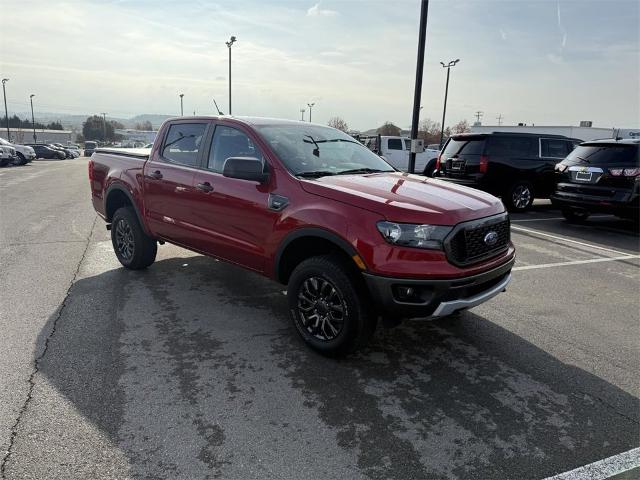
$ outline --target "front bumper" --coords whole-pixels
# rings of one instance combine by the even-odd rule
[[[434,318],[443,317],[481,304],[505,290],[511,279],[511,271],[516,257],[512,258],[497,268],[472,276],[450,279],[408,279],[389,277],[384,277],[366,273],[363,274],[371,296],[376,306],[384,316],[395,318]]]

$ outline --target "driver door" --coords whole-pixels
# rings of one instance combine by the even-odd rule
[[[233,157],[252,157],[260,159],[267,172],[269,167],[265,158],[248,133],[239,129],[219,124],[216,127],[206,155],[204,168],[196,172],[193,181],[195,193],[192,217],[194,223],[199,230],[205,234],[205,242],[201,247],[209,254],[260,272],[265,271],[265,244],[280,213],[269,208],[269,197],[274,181],[273,174],[264,185],[254,181],[225,177],[222,173],[226,159]]]

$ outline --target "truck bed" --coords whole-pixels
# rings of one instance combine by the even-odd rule
[[[125,148],[105,147],[95,149],[95,153],[100,153],[112,155],[116,155],[137,158],[144,160],[148,160],[151,150],[150,148]]]

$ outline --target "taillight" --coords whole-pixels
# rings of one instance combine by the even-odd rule
[[[88,172],[89,180],[92,181],[94,180],[94,162],[91,160],[89,160],[88,165]]]
[[[555,170],[561,173],[565,171],[568,167],[567,165],[562,163],[559,163],[555,165]]]
[[[438,171],[440,170],[442,154],[439,154],[437,158],[435,166],[435,170]]]
[[[489,157],[485,155],[481,155],[480,157],[479,172],[482,173],[486,173],[488,169],[489,159]]]
[[[613,169],[609,169],[609,173],[613,176],[636,177],[640,176],[640,168],[625,168],[627,169],[619,168],[615,168]]]

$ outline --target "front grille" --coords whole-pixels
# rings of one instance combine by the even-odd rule
[[[508,246],[510,239],[510,223],[508,217],[502,215],[494,220],[482,220],[460,225],[446,242],[446,249],[449,260],[456,265],[467,265],[478,262],[496,255],[504,251]],[[489,245],[485,242],[485,237],[491,232],[495,232],[497,236],[495,244]]]

